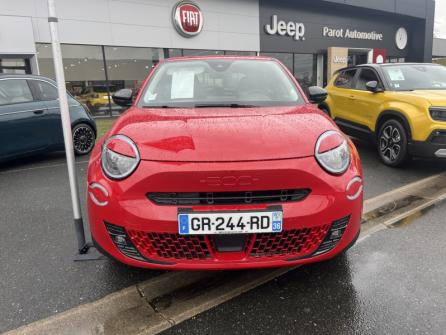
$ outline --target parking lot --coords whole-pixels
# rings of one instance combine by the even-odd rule
[[[440,284],[445,271],[442,261],[445,255],[439,251],[444,234],[441,215],[442,205],[406,227],[377,233],[349,251],[347,256],[326,263],[299,268],[238,298],[171,329],[170,333],[218,333],[224,329],[231,329],[231,333],[270,333],[274,328],[280,333],[307,333],[311,331],[342,333],[360,326],[363,333],[393,333],[397,330],[419,329],[421,333],[436,333],[444,323],[442,317],[445,306],[444,285]],[[0,237],[1,251],[0,265],[3,270],[0,289],[2,300],[0,307],[0,333],[95,300],[136,283],[160,275],[162,271],[153,271],[131,268],[107,259],[88,262],[73,262],[76,249],[66,167],[63,154],[54,154],[2,166],[0,172],[0,205],[2,233]],[[446,164],[438,162],[414,161],[404,170],[387,168],[378,161],[374,147],[360,142],[356,142],[362,158],[365,178],[365,198],[369,199],[404,185],[444,171]],[[85,186],[87,158],[83,157],[76,160],[83,206],[85,210]],[[391,293],[399,290],[398,299]],[[425,298],[431,302],[428,309]],[[429,288],[424,287],[429,281]]]

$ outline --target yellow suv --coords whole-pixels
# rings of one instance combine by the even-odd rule
[[[435,64],[398,63],[394,64],[368,64],[341,69],[333,77],[327,86],[328,96],[327,100],[318,107],[331,116],[342,130],[350,136],[374,141],[377,145],[379,155],[384,164],[395,167],[400,166],[412,156],[446,158],[446,67]]]

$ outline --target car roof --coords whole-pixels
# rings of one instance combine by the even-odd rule
[[[41,80],[52,81],[52,82],[55,80],[42,76],[38,75],[26,74],[14,74],[0,73],[0,79],[14,78],[32,79],[37,79]]]
[[[409,62],[405,63],[386,63],[378,64],[374,63],[366,64],[362,64],[354,66],[345,67],[340,69],[335,72],[338,73],[341,71],[352,69],[357,69],[365,67],[379,68],[395,66],[422,65],[428,65],[441,66],[440,64],[430,63],[422,63]]]

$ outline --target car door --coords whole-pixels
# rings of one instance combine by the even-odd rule
[[[38,99],[44,103],[47,109],[47,113],[49,120],[47,126],[47,130],[51,137],[51,144],[54,146],[59,146],[64,143],[60,109],[59,103],[58,92],[55,83],[41,79],[31,79],[30,83],[37,95]],[[68,104],[70,109],[70,114],[72,115],[72,108],[80,106],[78,102],[68,94],[67,95]]]
[[[336,121],[349,119],[349,111],[351,100],[351,89],[353,86],[356,77],[357,69],[353,68],[354,69],[349,69],[343,70],[339,73],[333,83],[332,87],[330,87],[329,92],[331,102],[330,107],[330,111],[332,116]]]
[[[46,107],[42,102],[36,99],[26,79],[24,78],[2,78],[0,84],[0,159],[8,158],[21,155],[26,153],[44,149],[48,146],[48,136],[40,131],[40,121],[45,117]]]
[[[351,98],[349,109],[350,120],[361,128],[367,129],[373,132],[374,126],[374,121],[381,110],[381,106],[385,95],[383,92],[375,93],[367,90],[366,84],[371,81],[378,81],[379,87],[383,88],[383,84],[377,72],[372,67],[364,67],[360,69],[350,94]]]

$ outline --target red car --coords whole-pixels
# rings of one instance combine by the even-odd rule
[[[279,61],[270,58],[252,57],[192,57],[169,59],[156,66],[134,100],[131,90],[120,90],[113,95],[115,103],[130,107],[98,143],[91,156],[88,171],[88,206],[90,227],[94,243],[104,253],[124,263],[138,267],[172,269],[232,269],[286,266],[326,260],[344,251],[354,243],[359,234],[362,208],[362,171],[357,151],[352,143],[329,118],[311,104],[292,75]],[[309,94],[311,102],[318,103],[325,99],[327,92],[317,87],[310,87]]]

